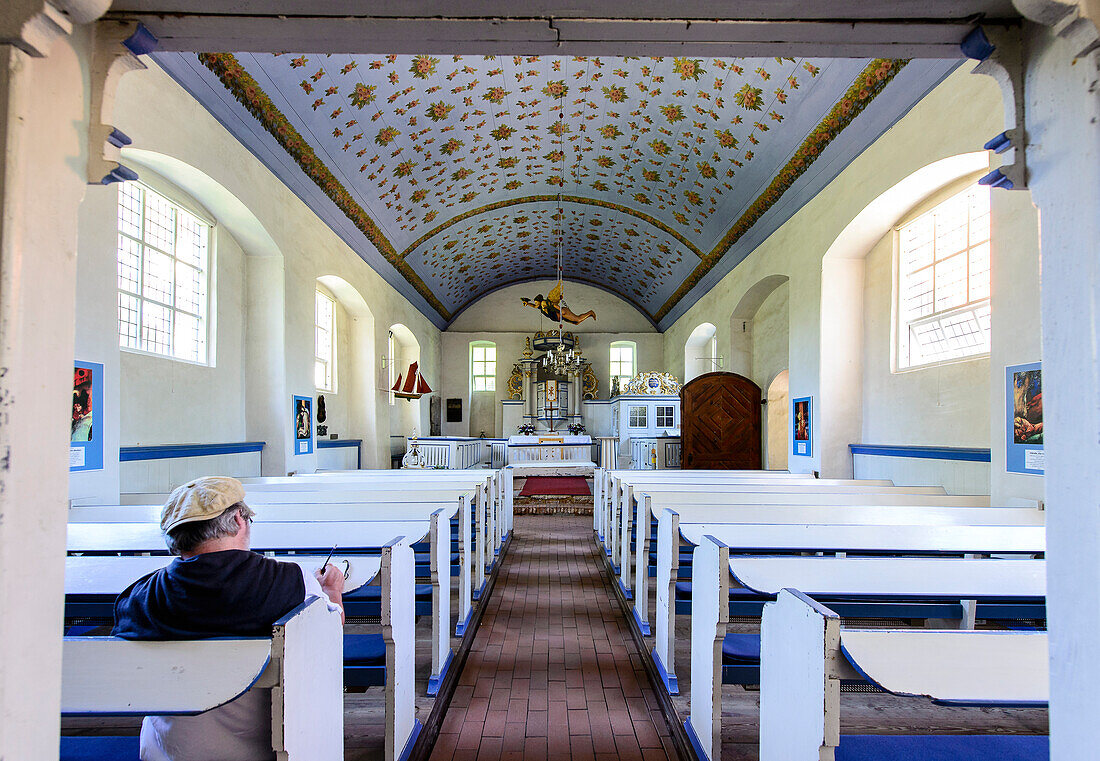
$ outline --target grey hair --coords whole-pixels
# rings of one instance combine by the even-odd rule
[[[168,549],[174,555],[190,552],[206,541],[226,536],[236,536],[239,530],[235,520],[238,514],[247,521],[254,517],[255,512],[243,502],[238,502],[228,508],[220,515],[209,520],[189,522],[176,527],[167,532],[165,537]]]

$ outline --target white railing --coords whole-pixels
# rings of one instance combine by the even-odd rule
[[[489,464],[492,469],[499,469],[504,467],[507,461],[507,455],[508,447],[506,438],[501,440],[490,440],[490,460]]]
[[[507,446],[507,464],[514,464],[536,462],[590,462],[592,451],[591,443],[577,443],[575,444],[513,444]]]
[[[615,469],[618,467],[619,445],[619,439],[617,436],[597,437],[598,446],[599,448],[598,461],[599,467],[606,469]]]
[[[473,439],[421,437],[417,439],[416,445],[425,462],[425,468],[466,469],[477,467],[482,463],[485,451],[485,439]],[[412,449],[412,438],[406,441],[407,448]]]

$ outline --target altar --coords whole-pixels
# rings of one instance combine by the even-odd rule
[[[592,448],[592,438],[588,435],[554,435],[513,435],[508,438],[508,451],[506,461],[508,465],[536,463],[564,463],[588,465],[594,467]]]

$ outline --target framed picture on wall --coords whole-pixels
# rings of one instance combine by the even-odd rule
[[[70,451],[70,472],[80,471],[101,470],[103,466],[103,364],[76,361],[74,365]]]
[[[1006,468],[1008,472],[1043,475],[1045,470],[1041,366],[1040,362],[1006,367]]]
[[[462,398],[448,398],[446,401],[446,422],[451,423],[462,423]]]
[[[293,400],[293,418],[295,455],[309,454],[313,452],[312,397],[294,395]]]
[[[791,415],[792,427],[792,454],[798,456],[812,456],[812,396],[792,399],[792,411]]]

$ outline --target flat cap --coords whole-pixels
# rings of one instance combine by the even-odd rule
[[[176,488],[171,494],[162,511],[161,528],[166,533],[177,526],[191,522],[210,520],[220,515],[233,505],[244,500],[246,491],[240,481],[231,477],[215,477],[200,477]]]

